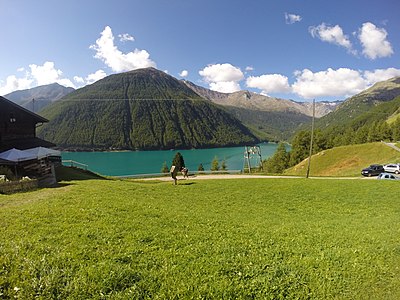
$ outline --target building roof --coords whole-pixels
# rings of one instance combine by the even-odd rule
[[[9,100],[5,98],[0,96],[0,105],[2,102],[9,105],[30,115],[35,119],[36,119],[37,123],[42,123],[47,122],[49,121],[45,118],[37,114],[32,112],[29,110],[24,108]]]

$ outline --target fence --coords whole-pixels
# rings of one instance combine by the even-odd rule
[[[76,161],[70,160],[62,160],[62,164],[66,166],[75,167],[86,170],[88,170],[88,165],[86,164],[80,163]]]

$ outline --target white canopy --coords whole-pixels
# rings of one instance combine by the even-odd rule
[[[61,152],[59,151],[43,147],[35,147],[37,148],[33,148],[25,150],[24,152],[31,154],[29,155],[34,155],[37,159],[41,159],[50,156],[61,156]]]
[[[0,159],[3,159],[8,161],[17,162],[29,160],[37,159],[37,156],[29,153],[25,151],[19,150],[15,148],[13,148],[4,152],[0,153]]]

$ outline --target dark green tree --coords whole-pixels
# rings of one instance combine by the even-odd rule
[[[198,171],[201,172],[205,171],[204,170],[204,168],[201,162],[198,167]]]
[[[307,157],[309,153],[310,141],[311,136],[309,131],[301,131],[297,133],[292,142],[292,149],[290,153],[290,155],[289,166],[293,166],[299,163]]]
[[[283,173],[283,172],[289,165],[289,154],[286,150],[285,144],[284,143],[280,143],[277,148],[276,151],[273,156],[268,159],[264,161],[264,170],[265,170],[269,173]]]
[[[185,164],[184,159],[180,152],[177,152],[172,162],[172,166],[173,165],[179,169],[177,170],[181,170],[181,168],[185,167]]]
[[[394,123],[393,123],[391,127],[392,129],[392,141],[400,141],[400,117],[398,117]]]

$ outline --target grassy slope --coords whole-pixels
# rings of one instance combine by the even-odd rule
[[[400,203],[396,197],[384,197],[398,192],[398,182],[366,180],[250,179],[246,180],[186,181],[177,186],[168,183],[103,180],[72,181],[59,188],[0,197],[0,297],[8,298],[79,299],[190,299],[196,298],[229,299],[281,299],[285,298],[348,299],[398,299],[400,295],[400,261],[398,215]]]
[[[382,164],[394,162],[400,162],[400,152],[397,151],[379,142],[375,143],[371,143],[356,145],[338,147],[320,152],[312,156],[310,171],[310,176],[360,176],[361,170],[371,164]],[[298,175],[302,176],[306,174],[308,161],[307,159],[286,171],[285,174],[292,175]]]

